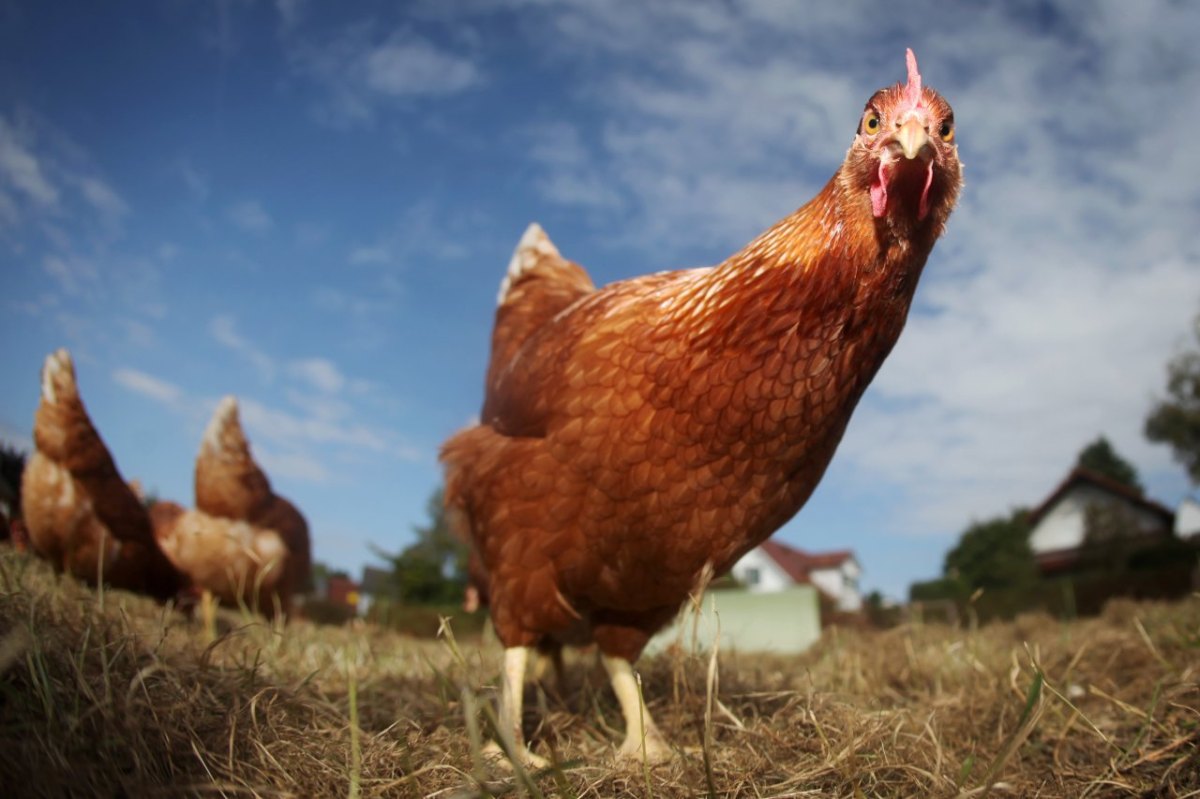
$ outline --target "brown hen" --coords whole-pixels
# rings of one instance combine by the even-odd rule
[[[195,470],[196,509],[190,511],[173,503],[157,503],[151,510],[156,534],[165,553],[199,590],[207,590],[228,605],[243,603],[273,618],[277,611],[290,616],[295,593],[307,589],[311,570],[311,552],[307,522],[291,502],[275,494],[266,475],[254,459],[239,420],[236,398],[226,396],[219,404],[204,435]]]
[[[106,445],[92,423],[80,396],[72,360],[65,348],[48,356],[42,369],[41,396],[34,423],[34,450],[22,478],[22,506],[31,546],[38,555],[49,560],[54,566],[94,585],[100,580],[115,587],[142,592],[163,600],[173,597],[182,585],[180,576],[156,545],[147,511],[132,488],[123,480]]]
[[[952,109],[938,93],[924,86],[910,50],[907,81],[878,91],[868,100],[846,160],[817,196],[716,267],[654,274],[592,290],[582,270],[564,260],[536,226],[522,241],[502,287],[481,423],[451,437],[442,448],[451,518],[477,551],[495,628],[506,649],[500,721],[522,758],[537,763],[522,743],[521,687],[527,652],[547,640],[597,642],[627,723],[619,755],[658,759],[670,754],[640,698],[631,666],[651,636],[671,620],[703,574],[722,573],[799,511],[822,477],[859,399],[900,335],[922,269],[956,202],[961,182]]]

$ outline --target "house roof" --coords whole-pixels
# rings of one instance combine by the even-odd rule
[[[760,544],[761,550],[774,560],[793,581],[800,583],[807,583],[811,572],[815,570],[837,568],[848,560],[855,559],[852,550],[841,550],[817,553],[810,553],[770,539]]]
[[[1030,526],[1035,526],[1045,514],[1073,488],[1082,485],[1090,485],[1114,495],[1133,505],[1160,516],[1170,525],[1174,515],[1169,508],[1146,497],[1134,488],[1099,473],[1077,466],[1060,483],[1045,500],[1030,512],[1029,519]]]

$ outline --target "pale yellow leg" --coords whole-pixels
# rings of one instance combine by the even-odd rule
[[[502,680],[500,708],[498,718],[501,735],[508,737],[515,757],[528,767],[535,768],[543,768],[549,764],[546,760],[530,752],[525,744],[522,728],[522,713],[524,678],[529,649],[525,647],[514,647],[505,649],[504,658],[504,672]],[[493,758],[502,756],[502,749],[493,742],[486,747],[485,754]]]
[[[626,723],[626,737],[617,752],[619,758],[656,763],[668,760],[671,756],[671,750],[657,729],[643,701],[631,664],[623,658],[603,656],[602,660],[611,682]]]
[[[216,629],[216,602],[211,590],[205,589],[201,592],[200,608],[205,634],[209,642],[215,641],[217,636]]]

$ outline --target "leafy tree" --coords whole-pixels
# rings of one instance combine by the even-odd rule
[[[1020,587],[1031,584],[1036,578],[1036,567],[1029,541],[1030,528],[1026,509],[1016,509],[1007,517],[1002,516],[971,524],[962,534],[956,546],[945,555],[943,571],[947,579],[957,581],[970,590]]]
[[[1101,435],[1081,451],[1078,457],[1077,466],[1110,478],[1140,493],[1144,490],[1135,468],[1117,453],[1105,436]]]
[[[13,507],[14,515],[19,515],[19,508],[22,477],[27,457],[25,452],[7,444],[0,443],[0,486],[0,496],[14,503]],[[11,492],[11,498],[3,495]]]
[[[22,518],[21,499],[21,484],[26,458],[25,452],[0,442],[0,540],[7,540],[12,534],[10,522]]]
[[[1200,349],[1179,354],[1168,363],[1167,390],[1168,398],[1158,401],[1146,419],[1144,431],[1147,438],[1153,442],[1167,444],[1172,448],[1175,458],[1184,465],[1192,482],[1200,486]],[[1200,314],[1193,320],[1193,332],[1200,345]]]
[[[378,550],[378,554],[391,564],[395,597],[404,602],[429,604],[460,601],[467,582],[467,564],[469,553],[468,547],[452,533],[446,520],[443,501],[443,489],[437,488],[426,505],[430,520],[427,525],[414,527],[418,540],[395,555]]]
[[[314,560],[311,565],[312,587],[311,593],[316,593],[318,588],[324,589],[331,574],[331,568],[323,562]]]
[[[1135,467],[1119,455],[1105,436],[1101,434],[1097,439],[1086,446],[1080,451],[1077,461],[1078,466],[1116,481],[1140,493],[1144,490]]]

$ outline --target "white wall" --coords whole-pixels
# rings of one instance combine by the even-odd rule
[[[688,602],[673,624],[652,638],[647,647],[647,653],[658,653],[676,644],[690,654],[694,645],[701,651],[710,649],[720,627],[720,651],[761,652],[792,654],[803,652],[819,639],[821,632],[817,591],[813,586],[802,585],[771,593],[753,593],[739,589],[712,591],[703,596],[701,616],[697,625],[694,612]],[[712,613],[715,600],[716,616]]]
[[[1175,524],[1175,533],[1182,538],[1200,535],[1200,503],[1189,497],[1183,500],[1176,511]]]
[[[849,559],[836,568],[814,570],[809,573],[812,582],[835,599],[838,610],[852,612],[860,610],[863,604],[858,584],[861,572],[856,561]]]
[[[1111,505],[1124,503],[1110,493],[1089,485],[1079,485],[1071,488],[1042,518],[1030,534],[1030,546],[1035,555],[1053,551],[1077,548],[1082,545],[1085,532],[1085,514],[1088,504]],[[1148,531],[1157,528],[1160,524],[1159,517],[1151,512],[1128,504],[1128,510],[1137,517],[1143,530]]]
[[[753,593],[759,593],[780,591],[793,585],[792,580],[782,568],[759,547],[755,547],[738,561],[730,571],[735,579]]]

